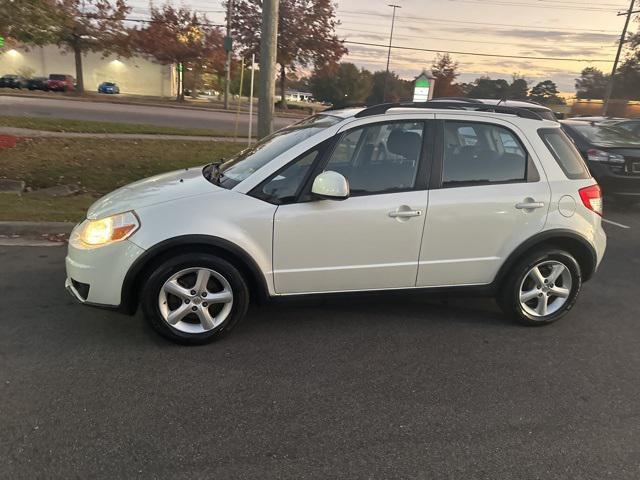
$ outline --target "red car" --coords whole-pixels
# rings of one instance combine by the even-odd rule
[[[75,90],[75,83],[74,79],[71,75],[61,74],[50,74],[48,79],[46,83],[46,89],[52,91],[61,91],[66,92]]]

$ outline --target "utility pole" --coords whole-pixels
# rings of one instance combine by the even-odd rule
[[[279,0],[264,0],[262,8],[262,26],[260,46],[260,56],[259,61],[260,69],[259,88],[258,111],[258,138],[262,138],[272,133],[273,129],[274,98],[275,88],[275,67],[277,55],[277,44]]]
[[[626,20],[620,39],[611,74],[608,82],[604,100],[603,116],[608,116],[609,107],[614,85],[616,72],[623,47],[625,42],[629,24],[632,16],[635,13],[640,13],[633,11],[635,4],[635,0],[631,0],[631,2],[628,11],[623,13],[619,13],[618,16],[626,15]]]
[[[226,36],[224,40],[224,47],[227,53],[227,58],[225,64],[225,79],[224,102],[224,108],[225,110],[229,109],[229,103],[231,68],[232,50],[231,27],[231,23],[234,0],[227,0],[227,8],[226,31]]]
[[[401,8],[401,6],[393,4],[387,5],[393,8],[390,38],[389,43],[387,60],[386,67],[386,71],[384,80],[383,93],[383,103],[386,102],[386,96],[388,81],[390,60],[392,45],[394,28],[396,12],[396,9]]]

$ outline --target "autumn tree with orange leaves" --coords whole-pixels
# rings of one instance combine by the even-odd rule
[[[280,69],[279,74],[279,87],[282,100],[281,105],[286,108],[285,95],[287,71],[294,71],[300,67],[312,66],[319,68],[338,62],[347,51],[343,43],[335,33],[335,28],[338,24],[335,14],[335,6],[331,0],[280,0],[279,8],[277,58]],[[235,0],[231,25],[233,39],[240,45],[240,54],[248,58],[254,52],[258,57],[260,49],[260,36],[262,21],[262,0]]]
[[[151,6],[150,10],[151,18],[147,24],[134,30],[131,36],[131,44],[133,49],[162,64],[175,64],[178,70],[178,82],[177,101],[184,101],[184,92],[183,71],[187,68],[193,69],[197,75],[205,65],[216,70],[223,68],[225,55],[223,47],[223,35],[220,29],[210,24],[205,16],[201,16],[184,7],[176,8],[167,4],[160,8]]]

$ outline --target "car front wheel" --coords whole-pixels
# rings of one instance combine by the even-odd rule
[[[145,317],[154,329],[168,339],[181,344],[203,344],[215,340],[231,330],[245,315],[248,307],[249,297],[248,287],[242,275],[235,266],[223,259],[209,254],[187,254],[172,258],[159,265],[151,274],[142,291],[142,306]]]
[[[545,325],[556,321],[568,313],[574,305],[580,291],[582,282],[580,267],[572,255],[565,251],[554,249],[548,249],[527,256],[515,265],[503,284],[498,296],[498,302],[503,310],[522,324],[532,326]]]

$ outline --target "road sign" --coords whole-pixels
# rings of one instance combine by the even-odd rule
[[[426,71],[423,71],[421,75],[416,78],[414,82],[414,89],[413,102],[425,102],[431,99],[433,95],[433,87],[435,83],[435,79],[427,75]]]

